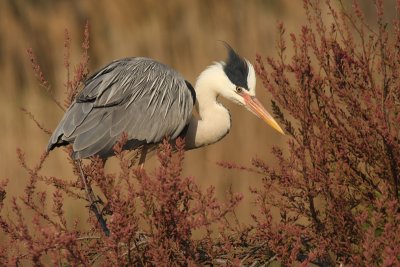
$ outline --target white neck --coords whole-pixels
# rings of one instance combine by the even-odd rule
[[[195,87],[199,116],[200,114],[200,119],[199,119],[192,115],[186,137],[186,143],[187,149],[195,148],[215,143],[225,136],[229,131],[231,124],[230,115],[227,109],[217,102],[218,93],[217,86],[224,86],[218,84],[218,72],[214,71],[219,68],[221,72],[223,70],[217,65],[211,65],[209,68],[202,72],[197,81]]]

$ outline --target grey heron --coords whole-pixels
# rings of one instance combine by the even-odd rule
[[[230,113],[217,100],[217,96],[222,96],[240,105],[244,106],[279,132],[283,134],[282,129],[257,99],[255,95],[256,78],[254,69],[251,63],[237,54],[228,44],[228,56],[227,62],[217,62],[205,69],[198,78],[194,87],[173,69],[152,59],[141,57],[120,59],[112,62],[89,77],[84,83],[84,87],[64,115],[51,137],[48,146],[48,152],[56,147],[72,144],[72,158],[76,160],[91,208],[104,232],[108,236],[110,232],[99,208],[98,203],[88,180],[83,171],[80,160],[95,155],[105,159],[114,154],[113,148],[123,132],[127,134],[128,140],[123,149],[136,150],[141,149],[141,157],[139,163],[143,163],[149,147],[153,148],[167,136],[173,140],[179,137],[185,138],[185,149],[192,149],[215,143],[221,139],[229,132],[231,125]],[[192,111],[193,107],[197,107],[199,118],[194,115]]]
[[[228,44],[228,59],[224,62],[216,62],[204,70],[197,79],[194,87],[176,71],[168,66],[149,58],[139,57],[121,59],[112,62],[89,77],[84,83],[84,88],[78,95],[67,111],[52,135],[48,145],[48,150],[71,143],[73,151],[72,155],[73,159],[81,159],[96,155],[105,158],[113,155],[113,147],[122,133],[126,133],[129,140],[125,148],[131,150],[139,149],[145,146],[154,146],[168,136],[172,139],[184,137],[186,141],[186,149],[192,149],[215,143],[221,139],[229,132],[231,125],[231,119],[228,110],[216,100],[219,95],[235,103],[245,107],[279,132],[283,134],[283,130],[257,99],[255,95],[256,79],[254,67],[249,61],[239,56]],[[192,112],[193,107],[197,108],[199,117],[194,116]]]

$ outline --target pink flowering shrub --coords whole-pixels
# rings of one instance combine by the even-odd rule
[[[253,188],[260,212],[254,215],[257,239],[268,240],[266,246],[277,254],[284,264],[291,265],[298,261],[307,266],[309,262],[331,265],[342,263],[360,266],[396,266],[400,264],[400,207],[399,202],[400,156],[400,21],[398,16],[391,22],[383,21],[383,1],[375,1],[377,16],[376,25],[369,26],[356,0],[353,4],[353,12],[335,9],[330,1],[320,1],[304,0],[304,7],[308,20],[298,34],[290,34],[288,44],[283,24],[278,25],[280,36],[277,46],[277,57],[264,59],[257,55],[257,72],[264,86],[272,96],[274,113],[288,134],[287,152],[277,147],[272,150],[279,163],[277,168],[271,168],[259,159],[253,159],[253,165],[264,173],[263,188]],[[278,223],[271,223],[271,206],[280,209],[280,219]],[[285,50],[290,45],[295,53],[289,58]],[[326,23],[323,19],[324,11],[333,23]],[[396,1],[396,10],[400,13],[400,2]],[[389,25],[394,27],[389,32]]]
[[[166,140],[161,144],[157,154],[159,161],[159,166],[151,176],[142,168],[136,166],[126,151],[121,150],[127,139],[124,134],[114,148],[120,167],[119,173],[105,173],[104,162],[96,157],[90,159],[82,168],[90,186],[95,185],[104,196],[95,201],[102,207],[101,215],[106,221],[110,236],[105,235],[95,216],[91,212],[87,222],[90,230],[83,230],[77,227],[82,218],[74,218],[74,223],[67,222],[64,203],[67,199],[76,201],[81,205],[89,205],[77,164],[69,158],[76,180],[66,181],[58,177],[42,175],[41,169],[49,154],[45,151],[35,166],[29,167],[22,149],[18,149],[17,153],[20,164],[27,172],[29,179],[22,197],[17,198],[6,194],[7,179],[0,184],[0,231],[3,240],[0,245],[0,264],[9,266],[30,265],[40,266],[50,262],[54,265],[77,265],[90,266],[94,264],[109,266],[127,266],[150,265],[158,266],[177,265],[194,265],[199,262],[233,262],[236,258],[234,251],[233,241],[229,239],[230,233],[235,231],[226,218],[232,213],[243,196],[231,192],[226,203],[217,201],[212,185],[204,192],[197,186],[193,179],[180,176],[184,157],[184,140],[176,140],[175,148]],[[66,98],[63,105],[54,97],[31,49],[27,50],[35,73],[42,88],[46,90],[57,106],[64,110],[69,106],[77,94],[79,86],[88,73],[89,30],[87,25],[84,34],[82,61],[74,69],[73,79],[70,79],[70,39],[68,31],[65,31],[65,66],[67,71],[66,90]],[[52,133],[27,110],[22,110],[47,134]],[[56,190],[51,194],[38,188],[38,183],[44,183]],[[192,237],[195,230],[205,233],[197,238]],[[11,208],[7,210],[3,209],[6,200]],[[68,146],[65,152],[70,153]],[[214,238],[218,231],[219,237]]]
[[[391,22],[384,21],[382,1],[376,1],[376,25],[369,25],[356,0],[349,12],[339,0],[339,9],[333,6],[332,1],[303,0],[307,21],[298,34],[290,33],[288,42],[283,23],[278,24],[279,38],[276,55],[265,59],[258,55],[256,67],[259,78],[273,99],[272,105],[275,116],[287,132],[287,144],[285,148],[273,147],[272,152],[278,162],[275,168],[255,157],[251,168],[232,163],[220,163],[225,167],[240,171],[249,171],[262,176],[262,187],[249,189],[255,198],[253,223],[244,224],[237,219],[235,210],[243,195],[228,191],[228,199],[225,203],[217,200],[212,186],[202,191],[192,178],[182,176],[182,165],[184,158],[184,140],[176,140],[176,152],[167,139],[160,146],[157,153],[159,164],[155,170],[148,171],[135,165],[127,151],[121,150],[127,139],[124,134],[114,148],[120,171],[108,174],[104,169],[104,162],[96,157],[84,162],[83,170],[90,186],[101,195],[96,201],[110,233],[106,235],[92,212],[88,219],[80,218],[67,219],[66,200],[73,201],[80,205],[89,205],[77,164],[69,157],[75,180],[66,181],[59,177],[42,175],[42,167],[48,156],[45,151],[35,166],[29,166],[22,150],[17,150],[19,162],[29,178],[22,196],[18,198],[7,193],[7,179],[0,184],[0,266],[41,265],[168,266],[174,265],[185,266],[211,265],[236,266],[265,266],[276,260],[284,266],[301,265],[334,266],[343,264],[353,266],[400,266],[400,207],[399,202],[400,158],[400,20],[398,16]],[[70,72],[70,36],[65,30],[66,97],[64,103],[56,101],[31,49],[27,51],[40,86],[47,91],[58,107],[65,110],[76,96],[79,86],[88,73],[89,28],[85,27],[82,60]],[[22,110],[47,134],[52,133],[26,109]],[[400,14],[400,2],[396,1],[396,11]],[[49,190],[40,189],[39,183],[46,185]],[[292,47],[293,55],[286,51],[288,46]],[[274,216],[272,210],[279,210],[279,216]],[[87,227],[77,227],[82,222]]]

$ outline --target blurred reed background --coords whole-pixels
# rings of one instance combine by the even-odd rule
[[[225,0],[218,1],[206,0],[187,1],[183,0],[165,1],[154,0],[138,1],[119,0],[115,1],[100,0],[96,1],[4,0],[0,2],[0,112],[0,144],[1,150],[0,179],[10,178],[9,195],[20,192],[26,180],[26,172],[17,164],[16,147],[23,149],[30,164],[35,164],[47,145],[48,138],[19,108],[24,107],[30,111],[52,131],[64,114],[39,87],[25,50],[31,46],[58,99],[63,100],[66,74],[63,64],[64,29],[68,29],[71,37],[71,63],[79,63],[84,25],[88,19],[90,26],[90,72],[94,71],[115,59],[131,56],[147,56],[169,65],[176,69],[193,84],[199,73],[212,62],[226,59],[226,51],[220,40],[226,41],[242,55],[254,63],[256,53],[266,56],[275,54],[276,22],[283,21],[288,32],[298,31],[305,18],[302,8],[302,1],[278,0],[231,1]],[[273,163],[274,159],[269,156],[272,145],[285,145],[285,138],[244,109],[222,100],[224,104],[231,112],[233,126],[229,134],[217,144],[186,153],[184,175],[193,176],[202,187],[214,185],[221,199],[231,185],[234,192],[242,192],[245,197],[239,213],[244,221],[248,220],[251,211],[252,199],[247,187],[259,185],[261,177],[250,173],[225,169],[217,166],[216,162],[222,160],[248,165],[254,155]],[[68,178],[71,174],[71,168],[62,149],[56,149],[51,154],[44,167],[45,174]],[[270,111],[270,98],[259,83],[258,96]],[[145,168],[151,171],[157,162],[153,157]],[[111,171],[115,168],[112,160],[107,166]],[[373,13],[373,4],[366,8]],[[75,213],[83,209],[73,209]]]

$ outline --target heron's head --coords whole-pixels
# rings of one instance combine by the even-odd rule
[[[215,90],[218,94],[235,103],[245,107],[254,114],[263,120],[280,133],[284,134],[283,130],[273,118],[266,110],[261,103],[256,97],[255,86],[256,88],[256,77],[253,65],[247,60],[241,57],[228,45],[226,45],[228,52],[228,59],[224,62],[220,62],[210,67],[208,70],[213,78],[211,79],[214,85]]]

